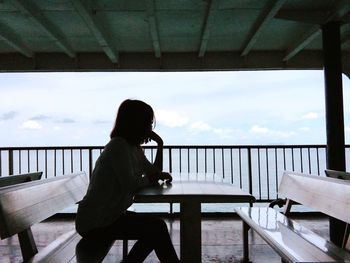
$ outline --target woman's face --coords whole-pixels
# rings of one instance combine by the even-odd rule
[[[143,143],[147,143],[151,141],[152,140],[148,137],[150,137],[150,133],[151,133],[154,127],[154,125],[153,120],[152,122],[151,120],[146,128],[145,133],[145,137],[143,141]]]

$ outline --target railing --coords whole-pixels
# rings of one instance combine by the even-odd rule
[[[171,171],[176,178],[178,173],[188,173],[192,174],[213,173],[223,181],[232,183],[253,194],[259,202],[267,202],[276,198],[280,179],[284,170],[295,171],[314,174],[323,175],[326,167],[326,145],[287,145],[237,146],[207,146],[164,146],[164,170]],[[95,162],[104,147],[83,147],[0,147],[0,176],[23,173],[34,171],[43,171],[43,177],[46,178],[79,171],[85,171],[90,174]],[[145,146],[145,155],[152,161],[155,155],[155,147]],[[347,167],[350,168],[350,146],[346,145],[346,157]]]

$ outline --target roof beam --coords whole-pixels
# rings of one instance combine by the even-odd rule
[[[43,28],[49,35],[55,39],[59,47],[63,49],[66,54],[71,57],[75,57],[75,53],[71,47],[65,39],[63,33],[49,20],[45,17],[43,13],[35,4],[35,2],[30,2],[26,0],[12,0],[21,11],[26,14],[33,20]]]
[[[199,50],[198,57],[203,57],[207,49],[208,42],[210,37],[210,26],[213,15],[213,13],[217,10],[219,5],[219,1],[217,0],[210,0],[208,5],[206,17],[204,25],[202,32],[201,42]]]
[[[289,60],[297,54],[303,49],[322,32],[322,28],[320,27],[323,26],[319,24],[314,26],[299,39],[292,47],[287,50],[286,55],[283,59],[283,61],[287,61]],[[335,7],[332,12],[330,12],[323,22],[322,24],[324,24],[330,21],[335,20],[340,20],[350,12],[350,4],[346,1],[339,1],[337,5]]]
[[[147,0],[146,4],[147,6],[147,12],[149,28],[151,34],[152,42],[155,54],[155,57],[160,58],[161,56],[161,51],[159,38],[159,34],[157,21],[156,17],[155,6],[154,0]]]
[[[88,7],[85,1],[77,0],[73,0],[71,1],[76,10],[80,15],[85,22],[103,50],[110,60],[114,63],[118,63],[118,52],[114,51],[113,46],[111,42],[108,38],[106,33],[105,33],[101,24],[95,15],[91,12],[92,8]]]
[[[328,13],[325,9],[325,11],[316,10],[282,10],[277,13],[275,17],[276,19],[287,20],[297,22],[307,23],[315,25],[316,24],[322,24],[325,20],[327,17]]]
[[[11,29],[6,26],[7,25],[2,24],[1,26],[0,24],[0,38],[2,38],[8,45],[17,50],[21,53],[27,57],[33,57],[33,53],[22,41]]]
[[[315,25],[317,26],[313,26],[312,29],[305,33],[293,46],[293,47],[288,49],[286,53],[286,55],[283,59],[283,61],[287,61],[293,57],[303,49],[310,43],[320,34],[321,34],[321,29],[320,25]]]
[[[35,64],[32,59],[24,56],[18,53],[0,53],[0,71],[7,72],[50,72],[65,71],[67,72],[80,71],[88,72],[93,71],[98,72],[111,71],[128,71],[133,72],[138,71],[155,72],[182,71],[180,72],[193,71],[239,70],[237,71],[248,70],[298,69],[323,69],[323,52],[319,50],[318,51],[304,50],[292,60],[287,63],[282,62],[285,52],[267,51],[266,50],[258,51],[252,50],[247,57],[240,56],[240,52],[206,52],[205,58],[198,60],[198,51],[185,53],[178,52],[172,53],[162,52],[162,64],[159,63],[159,59],[155,58],[154,54],[149,52],[145,53],[136,52],[126,53],[120,53],[120,62],[117,68],[109,59],[104,52],[93,53],[89,52],[78,53],[76,58],[71,58],[62,53],[35,53]],[[349,73],[350,71],[350,52],[342,51],[343,71]]]
[[[343,38],[341,40],[341,45],[344,45],[350,41],[350,34],[347,35]]]
[[[270,1],[262,11],[257,20],[248,34],[248,37],[243,49],[241,56],[246,56],[252,48],[255,43],[257,40],[264,27],[270,22],[281,8],[286,1],[287,0],[273,0],[275,1]]]

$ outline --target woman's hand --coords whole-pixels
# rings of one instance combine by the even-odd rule
[[[159,172],[155,173],[148,175],[148,178],[151,183],[158,183],[159,180],[163,181],[167,183],[171,183],[173,178],[172,177],[170,173],[166,172]]]
[[[163,141],[161,137],[156,133],[154,131],[150,131],[148,135],[149,139],[153,140],[154,141],[159,145],[161,146],[163,145]]]
[[[160,176],[160,180],[165,181],[167,183],[171,183],[173,179],[170,173],[166,172],[161,172],[159,178]]]

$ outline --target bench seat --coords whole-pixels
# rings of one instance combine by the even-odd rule
[[[17,185],[19,184],[37,180],[40,180],[42,176],[42,172],[33,172],[31,173],[21,174],[5,176],[0,177],[0,187],[5,187],[13,185]]]
[[[81,200],[85,194],[88,186],[88,179],[86,174],[82,172],[81,173],[59,176],[54,178],[38,180],[9,186],[0,188],[0,239],[4,239],[18,234],[19,241],[24,262],[59,262],[61,263],[68,262],[75,257],[75,251],[76,245],[81,238],[75,231],[68,232],[57,239],[39,252],[38,251],[31,229],[33,225],[46,219]]]
[[[350,262],[350,256],[344,245],[348,235],[346,230],[337,232],[337,237],[343,240],[342,245],[337,246],[314,233],[310,230],[289,218],[290,211],[293,204],[300,204],[329,216],[345,223],[350,223],[350,182],[345,180],[285,171],[279,186],[278,195],[285,198],[284,212],[282,213],[270,207],[266,208],[261,207],[247,208],[235,208],[237,213],[243,221],[243,247],[244,253],[243,262],[249,262],[249,254],[248,231],[251,229],[261,236],[281,257],[284,262]]]
[[[56,239],[47,246],[38,252],[35,256],[25,262],[32,263],[37,263],[42,262],[53,263],[70,262],[75,259],[75,250],[77,243],[81,240],[81,236],[74,230],[72,230],[63,234]]]
[[[31,227],[36,224],[58,213],[63,209],[75,204],[82,199],[86,192],[88,185],[88,176],[83,172],[74,174],[64,175],[53,178],[26,182],[33,176],[38,177],[41,173],[37,175],[31,174],[16,176],[12,176],[11,180],[6,180],[9,186],[4,187],[0,187],[0,235],[1,239],[5,239],[14,235],[18,235],[23,261],[27,263],[70,263],[74,262],[83,263],[101,263],[115,241],[97,242],[92,242],[82,238],[74,229],[60,236],[51,243],[38,251],[32,232]],[[123,240],[123,259],[127,254],[127,240]],[[13,184],[15,179],[18,184]],[[23,179],[26,183],[22,183]]]
[[[236,210],[236,212],[249,227],[255,230],[281,257],[289,262],[350,262],[350,253],[336,246],[327,240],[298,223],[272,208],[266,207],[242,207]]]

